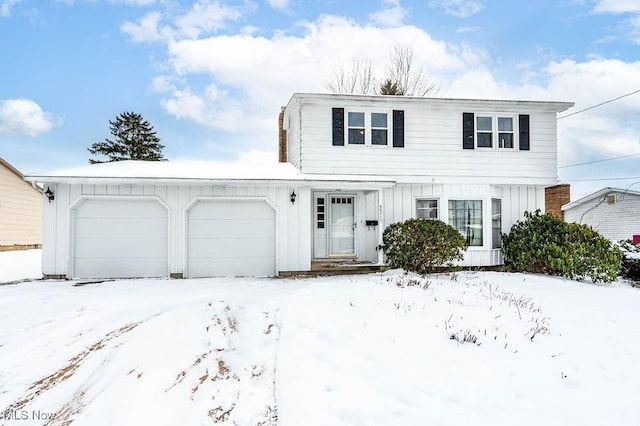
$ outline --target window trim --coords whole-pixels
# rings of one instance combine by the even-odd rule
[[[345,120],[344,145],[346,147],[358,147],[387,148],[392,148],[393,135],[394,131],[393,126],[393,112],[391,109],[381,108],[344,108]],[[349,113],[364,113],[365,117],[364,130],[364,144],[355,144],[349,143],[349,130],[352,128],[349,126],[348,119]],[[372,127],[372,119],[371,115],[374,113],[379,113],[386,114],[387,119],[386,134],[386,144],[372,144],[372,130],[382,130],[382,127]],[[360,127],[352,127],[356,129]]]
[[[481,218],[482,232],[480,233],[481,237],[482,243],[481,245],[470,245],[465,248],[468,250],[486,250],[489,248],[487,247],[486,228],[485,223],[487,199],[486,197],[480,197],[480,198],[472,196],[458,196],[454,197],[447,198],[447,219],[446,223],[452,226],[457,230],[456,226],[451,225],[451,210],[449,207],[449,203],[452,201],[481,201],[480,213],[481,211]],[[464,236],[466,242],[466,236],[460,232],[460,234]]]
[[[509,152],[512,151],[517,151],[520,143],[519,114],[510,112],[474,112],[474,150],[488,150]],[[478,132],[489,133],[486,131],[478,130],[477,122],[479,117],[490,117],[492,121],[491,140],[491,147],[482,147],[478,146]],[[507,133],[499,131],[499,118],[510,118],[512,123],[512,131],[509,132],[513,135],[513,147],[509,148],[499,147],[499,133]]]
[[[503,226],[502,219],[503,212],[502,203],[502,198],[491,197],[491,205],[490,209],[491,219],[491,250],[499,249],[503,249],[502,234],[502,224]],[[499,228],[494,228],[494,219],[495,213],[493,207],[494,201],[498,201],[500,206],[500,226]],[[494,240],[494,230],[498,229],[500,234],[500,245],[496,247]]]
[[[442,220],[441,215],[441,202],[440,197],[429,197],[422,196],[418,197],[414,197],[414,207],[415,205],[414,214],[415,219],[421,219],[418,216],[418,201],[435,201],[437,205],[436,206],[436,218],[424,218],[422,219],[435,220]]]

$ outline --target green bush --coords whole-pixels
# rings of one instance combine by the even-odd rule
[[[629,240],[621,241],[618,244],[623,253],[621,276],[636,282],[640,282],[640,245],[635,244]]]
[[[568,223],[550,214],[541,214],[539,210],[534,213],[525,212],[525,221],[520,221],[513,226],[510,233],[503,236],[503,253],[506,265],[512,271],[539,273],[562,276],[572,279],[590,278],[594,282],[610,282],[616,280],[621,267],[622,252],[609,241],[587,225]]]
[[[466,246],[464,237],[453,227],[439,220],[423,219],[410,219],[403,222],[393,223],[386,228],[383,234],[383,244],[379,248],[385,251],[389,265],[394,268],[400,268],[421,274],[433,273],[435,267],[452,267],[455,260],[461,260]]]

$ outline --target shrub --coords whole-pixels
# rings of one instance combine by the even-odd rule
[[[550,214],[541,214],[539,210],[534,213],[525,212],[525,221],[520,221],[513,226],[510,233],[503,236],[503,253],[507,267],[514,271],[540,273],[562,276],[572,279],[590,278],[594,282],[610,282],[616,280],[621,267],[622,252],[609,241],[587,225],[568,223]]]
[[[461,260],[466,246],[464,238],[455,228],[439,220],[423,219],[410,219],[403,222],[393,223],[386,228],[383,234],[383,244],[379,248],[385,251],[389,265],[394,268],[400,268],[421,274],[433,273],[435,267],[452,267],[455,260]]]
[[[638,282],[640,281],[640,245],[635,244],[629,240],[621,241],[618,244],[623,253],[622,268],[621,273],[622,277]]]

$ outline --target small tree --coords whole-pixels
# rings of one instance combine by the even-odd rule
[[[110,132],[113,136],[113,140],[108,138],[103,142],[94,143],[88,150],[92,155],[101,155],[107,157],[107,160],[101,160],[93,158],[88,159],[90,164],[109,162],[128,160],[137,160],[156,161],[163,160],[162,150],[165,145],[160,144],[160,138],[157,137],[152,125],[139,114],[132,112],[125,112],[118,115],[114,121],[109,121],[110,127]]]
[[[453,227],[439,220],[423,219],[411,219],[391,224],[383,232],[383,244],[378,248],[384,250],[391,267],[403,269],[421,274],[431,273],[438,267],[453,267],[453,261],[462,259],[466,245],[464,237]]]

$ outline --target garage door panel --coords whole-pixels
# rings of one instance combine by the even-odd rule
[[[166,239],[167,231],[167,218],[77,218],[76,223],[76,235],[81,236],[78,238],[98,238],[111,237],[134,238],[144,238],[149,236],[157,235],[158,231],[162,231],[159,236]]]
[[[213,220],[236,219],[269,219],[273,218],[274,211],[269,205],[262,201],[214,201],[210,202],[204,201],[196,204],[189,212],[189,218],[193,220],[202,219]],[[215,203],[215,207],[211,206]]]
[[[216,200],[214,201],[200,201],[188,212],[187,235],[187,273],[191,277],[232,276],[271,276],[275,274],[275,243],[276,239],[275,226],[275,211],[263,200]]]
[[[73,270],[72,275],[76,278],[107,278],[166,277],[168,273],[168,210],[156,200],[124,199],[89,199],[78,205],[74,212],[73,245]]]
[[[85,259],[76,265],[76,276],[83,278],[131,278],[154,277],[161,277],[167,275],[167,268],[166,259],[134,258],[124,257],[122,258],[95,258]],[[108,276],[104,275],[105,271],[108,271]]]
[[[148,218],[153,217],[161,218],[166,217],[166,208],[155,200],[126,200],[106,199],[102,200],[98,199],[90,199],[83,202],[76,210],[76,217],[95,217],[97,218],[110,217]],[[128,203],[136,208],[121,208],[121,203]]]
[[[192,258],[207,258],[211,257],[220,258],[236,258],[238,253],[242,253],[243,257],[250,259],[257,257],[273,257],[274,243],[274,239],[238,239],[222,238],[220,239],[198,239],[190,240],[188,249]]]
[[[216,276],[247,276],[248,265],[250,266],[251,276],[273,276],[275,257],[266,257],[252,260],[250,265],[244,259],[191,259],[189,271],[189,275],[194,278],[198,278]]]
[[[249,220],[245,219],[221,220],[194,220],[189,222],[189,232],[190,238],[231,238],[240,235],[249,235],[256,238],[275,238],[275,229],[273,226],[273,218],[269,219],[263,219]]]
[[[150,238],[142,240],[134,238],[126,239],[114,237],[109,238],[88,238],[76,240],[75,251],[76,258],[107,257],[116,257],[113,253],[118,253],[119,257],[142,258],[148,257],[155,258],[162,258],[166,259],[168,250],[166,238]]]

